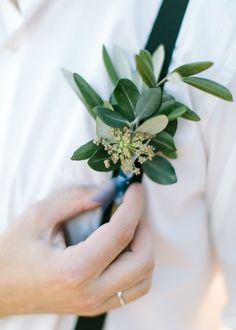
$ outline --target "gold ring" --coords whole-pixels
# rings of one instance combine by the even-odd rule
[[[121,291],[117,292],[117,296],[119,300],[121,306],[124,306],[126,303],[124,299],[123,293],[124,292]]]

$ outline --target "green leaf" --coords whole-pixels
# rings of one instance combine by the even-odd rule
[[[73,75],[74,74],[66,69],[62,68],[61,71],[64,77],[69,85],[75,93],[80,99],[83,104],[87,107],[88,106],[81,94],[80,91],[77,86],[74,79]]]
[[[96,115],[93,110],[94,107],[104,104],[102,99],[96,92],[81,76],[76,73],[74,73],[73,76],[75,82],[79,90],[85,101],[90,109],[90,112],[95,119]]]
[[[154,68],[152,58],[152,54],[151,56],[150,52],[145,49],[141,50],[140,51],[139,56],[144,60],[146,64],[152,72],[154,72]]]
[[[175,120],[180,117],[181,117],[186,113],[187,109],[185,106],[181,106],[176,108],[168,115],[169,122],[170,121],[171,121]]]
[[[122,108],[118,105],[113,105],[113,107],[115,110],[116,111],[120,113],[121,115],[122,116],[130,122],[133,122],[135,120],[135,116],[133,112],[129,112],[126,110]]]
[[[176,159],[177,157],[177,152],[175,151],[171,151],[163,150],[162,153],[165,157],[172,159]]]
[[[175,69],[173,72],[175,72],[179,73],[182,77],[186,77],[194,75],[206,70],[211,67],[214,63],[212,62],[193,62],[195,63],[191,63],[183,65]]]
[[[175,99],[173,96],[165,92],[163,92],[162,99],[162,101],[163,103],[169,101],[174,101]]]
[[[141,77],[147,86],[151,87],[155,87],[156,85],[156,81],[154,73],[150,67],[150,63],[149,63],[142,57],[138,55],[137,54],[135,58],[136,62],[137,70],[139,73]]]
[[[142,93],[136,105],[135,110],[136,117],[140,120],[147,118],[153,115],[159,108],[161,104],[162,98],[162,93],[160,88],[150,88]]]
[[[183,114],[182,118],[192,121],[196,121],[195,122],[202,120],[201,119],[196,112],[193,111],[189,109],[187,109],[187,111]]]
[[[173,184],[177,182],[175,171],[173,167],[168,160],[167,160],[163,157],[159,156],[155,156],[152,160],[153,161],[147,161],[142,164],[142,167],[145,174],[152,180],[160,184],[165,185]]]
[[[116,105],[117,103],[114,97],[113,92],[110,96],[109,101],[111,105],[112,103],[112,107],[115,103]]]
[[[111,110],[114,111],[114,108],[110,101],[105,101],[104,100],[103,107]]]
[[[163,114],[168,115],[176,108],[176,104],[174,99],[172,100],[170,100],[162,103],[160,108],[159,108],[157,113],[159,114]]]
[[[179,84],[179,82],[182,82],[183,78],[180,74],[176,72],[171,72],[173,73],[169,73],[167,76],[167,81],[174,84]]]
[[[113,111],[104,107],[99,106],[94,109],[99,118],[107,125],[114,128],[121,128],[129,125],[129,122],[117,111]]]
[[[113,63],[109,54],[105,46],[103,44],[103,58],[104,64],[111,81],[113,84],[115,86],[119,78]]]
[[[61,70],[67,82],[75,93],[79,98],[80,100],[86,108],[92,117],[95,118],[96,115],[95,114],[92,109],[87,103],[81,93],[75,82],[73,75],[73,73],[67,70],[62,68]]]
[[[187,120],[195,121],[196,122],[201,120],[202,119],[198,116],[199,115],[190,109],[185,105],[180,102],[176,101],[176,106],[185,106],[187,110],[183,115],[182,118],[186,119]]]
[[[205,92],[213,95],[222,99],[229,101],[233,101],[233,97],[231,93],[227,88],[220,84],[211,80],[205,79],[206,78],[194,77],[184,77],[183,80],[186,83]]]
[[[114,49],[114,57],[118,75],[121,79],[122,78],[132,79],[132,73],[130,64],[127,55],[121,47],[117,46],[115,46]]]
[[[165,132],[169,133],[171,136],[174,136],[177,130],[178,124],[177,120],[175,120],[170,122],[169,123],[167,127],[166,126]]]
[[[145,85],[140,75],[137,71],[134,71],[132,76],[132,80],[133,82],[136,86],[140,93],[141,92],[145,89],[142,87],[146,86],[144,87],[148,88],[147,85]]]
[[[113,137],[111,133],[111,127],[107,125],[97,116],[96,121],[96,132],[98,137],[104,137],[102,138],[112,139]]]
[[[97,150],[88,161],[88,165],[94,170],[98,171],[107,172],[112,171],[116,169],[120,166],[119,161],[117,164],[113,164],[112,160],[111,162],[110,160],[110,167],[108,168],[105,167],[104,161],[110,158],[107,152],[102,148],[101,148]]]
[[[137,88],[134,83],[130,80],[126,79],[120,79],[113,93],[115,98],[117,102],[120,106],[122,108],[128,112],[132,114],[134,114],[134,110],[138,100],[140,96],[140,94]]]
[[[94,144],[93,140],[92,140],[87,143],[83,145],[76,150],[71,158],[71,160],[76,160],[76,161],[80,160],[84,160],[89,158],[98,150],[99,146],[98,146],[95,144]]]
[[[163,45],[160,45],[156,50],[154,53],[152,57],[154,70],[154,74],[156,79],[156,81],[158,81],[164,63],[165,55],[165,50]]]
[[[176,151],[176,148],[173,137],[168,133],[164,131],[155,136],[155,137],[151,139],[151,141],[153,144],[157,149],[157,150],[171,152]]]
[[[164,130],[168,124],[168,120],[167,116],[163,115],[159,115],[151,118],[147,120],[137,128],[136,132],[143,132],[148,133],[152,135],[155,135]]]

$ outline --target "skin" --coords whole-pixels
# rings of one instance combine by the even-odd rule
[[[150,290],[151,276],[154,266],[153,243],[150,231],[146,223],[142,221],[143,209],[143,192],[140,184],[133,184],[127,191],[123,202],[111,218],[110,222],[100,227],[84,241],[77,245],[66,248],[63,239],[57,233],[61,223],[84,211],[92,209],[98,206],[91,198],[94,194],[94,190],[74,187],[54,194],[29,207],[15,222],[12,226],[0,235],[0,315],[9,315],[39,313],[66,313],[93,316],[121,306],[116,294],[121,289],[124,293],[124,299],[128,303],[144,295]]]

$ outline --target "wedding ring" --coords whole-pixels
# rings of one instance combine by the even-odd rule
[[[121,306],[124,306],[126,303],[124,299],[123,293],[124,292],[121,291],[117,292],[117,296],[119,300]]]

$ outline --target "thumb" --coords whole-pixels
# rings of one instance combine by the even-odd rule
[[[71,187],[64,190],[59,191],[52,194],[48,197],[44,199],[39,201],[33,205],[34,215],[35,220],[34,224],[39,230],[53,228],[75,216],[85,211],[89,210],[94,209],[100,206],[98,202],[93,200],[93,196],[95,195],[97,191],[95,188],[87,187]]]

